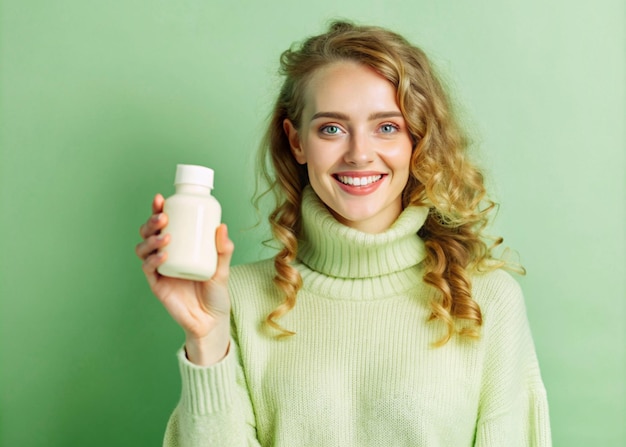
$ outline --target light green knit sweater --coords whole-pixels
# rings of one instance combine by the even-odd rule
[[[485,317],[479,342],[455,337],[441,349],[430,346],[443,332],[442,324],[428,321],[428,302],[433,290],[422,282],[424,245],[416,233],[426,219],[426,208],[408,207],[388,231],[371,236],[339,224],[309,188],[303,198],[303,236],[299,246],[297,267],[305,281],[295,308],[279,321],[298,335],[278,340],[261,322],[283,300],[272,283],[273,267],[271,260],[232,268],[230,285],[233,304],[233,341],[227,358],[211,368],[197,367],[186,360],[183,349],[178,354],[182,380],[182,399],[169,420],[164,446],[279,446],[283,447],[368,446],[488,447],[551,446],[548,407],[519,286],[508,274],[498,271],[473,278],[473,294]]]

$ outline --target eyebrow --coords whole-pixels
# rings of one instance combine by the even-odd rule
[[[349,116],[339,112],[318,112],[312,116],[311,120],[322,118],[330,118],[348,121],[349,120]],[[400,111],[384,111],[382,112],[376,112],[369,115],[368,120],[373,120],[398,117],[404,118]]]

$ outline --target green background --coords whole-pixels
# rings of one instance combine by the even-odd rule
[[[159,446],[167,418],[177,401],[180,387],[175,352],[182,342],[182,333],[150,293],[134,253],[139,225],[147,218],[153,193],[171,194],[175,163],[201,163],[216,169],[216,192],[237,248],[234,263],[248,262],[269,254],[260,246],[267,227],[250,228],[258,219],[250,201],[254,186],[254,155],[277,84],[277,56],[293,42],[323,30],[328,19],[339,16],[393,28],[424,48],[442,71],[459,103],[479,149],[475,155],[488,174],[494,197],[501,205],[493,230],[518,251],[529,275],[520,279],[525,292],[529,316],[550,401],[555,446],[626,446],[625,271],[625,134],[624,5],[622,0],[599,0],[595,2],[490,0],[473,2],[411,0],[395,1],[320,0],[316,2],[171,0],[50,1],[4,0],[1,5],[0,46],[0,300],[0,445],[5,446]]]

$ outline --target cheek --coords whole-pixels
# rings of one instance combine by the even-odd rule
[[[308,169],[310,174],[317,172],[318,173],[323,173],[328,171],[336,162],[335,152],[331,146],[327,145],[317,145],[309,144],[304,152]]]
[[[315,163],[315,160],[308,159],[306,167],[308,172],[309,182],[313,185],[318,185],[327,184],[332,178],[328,173],[328,166],[320,165]]]
[[[409,146],[406,147],[398,148],[394,151],[389,153],[386,160],[387,164],[391,167],[398,176],[404,176],[408,177],[409,173],[412,155],[412,148]]]

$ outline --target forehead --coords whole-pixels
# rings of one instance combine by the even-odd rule
[[[400,110],[397,102],[395,86],[389,81],[370,67],[353,61],[341,61],[326,65],[316,70],[311,76],[305,87],[304,98],[304,115],[308,116],[321,111],[348,112],[356,113],[360,110],[368,113],[379,110],[390,111]]]

